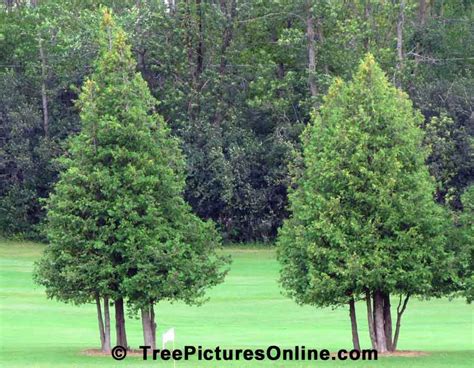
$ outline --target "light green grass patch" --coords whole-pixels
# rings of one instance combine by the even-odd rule
[[[209,292],[210,301],[201,307],[190,307],[180,303],[162,303],[156,308],[158,335],[170,327],[176,327],[176,346],[199,345],[212,348],[216,346],[240,348],[253,348],[277,345],[284,347],[299,345],[320,349],[325,348],[335,351],[341,348],[351,348],[350,327],[347,309],[318,309],[310,307],[301,307],[283,296],[277,282],[279,268],[272,248],[244,247],[225,247],[225,251],[234,257],[230,272],[225,282]],[[31,273],[34,260],[39,257],[44,246],[40,244],[2,241],[0,247],[0,367],[7,367],[173,367],[172,362],[144,361],[137,357],[129,357],[119,363],[108,357],[85,356],[81,352],[86,349],[97,348],[99,343],[94,305],[73,306],[46,299],[43,289],[33,284]],[[473,325],[473,307],[460,300],[441,299],[428,301],[411,300],[403,321],[399,347],[403,350],[420,350],[430,352],[428,356],[411,358],[389,357],[373,362],[330,361],[326,362],[224,362],[177,362],[176,367],[312,367],[316,366],[339,367],[471,367],[474,360]],[[142,342],[140,321],[128,318],[127,328],[130,345],[136,349]],[[362,343],[368,349],[369,343],[366,327],[364,304],[359,304],[357,309]]]

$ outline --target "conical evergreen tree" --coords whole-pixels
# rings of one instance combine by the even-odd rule
[[[338,79],[332,85],[321,108],[303,134],[303,149],[302,165],[295,173],[294,187],[289,197],[291,215],[280,231],[278,241],[279,259],[282,264],[281,282],[288,294],[300,303],[324,306],[350,305],[354,342],[356,347],[358,339],[355,315],[354,300],[365,298],[368,306],[368,318],[372,343],[379,351],[394,350],[397,342],[401,316],[409,296],[430,294],[437,269],[443,267],[445,258],[445,214],[433,200],[434,184],[425,165],[426,153],[422,147],[421,115],[414,110],[406,94],[391,85],[370,53],[361,64],[352,82],[346,83]],[[393,339],[389,296],[394,294],[404,296],[398,309],[396,330]]]
[[[191,213],[190,208],[183,199],[185,180],[185,161],[179,147],[179,142],[172,136],[162,117],[153,112],[157,102],[151,95],[145,81],[138,72],[124,32],[115,26],[109,11],[105,10],[102,25],[102,49],[93,73],[84,84],[78,103],[81,110],[82,131],[71,140],[68,154],[63,160],[64,169],[48,203],[48,236],[50,243],[37,269],[37,280],[46,287],[48,295],[65,301],[86,302],[94,298],[103,297],[107,308],[109,298],[115,301],[116,309],[118,345],[126,344],[123,314],[123,299],[128,298],[130,306],[141,309],[144,323],[145,345],[154,345],[155,327],[153,305],[163,299],[180,300],[195,302],[200,300],[206,288],[222,281],[225,273],[221,268],[228,260],[215,253],[221,241],[211,222],[204,222]],[[110,350],[110,336],[106,342],[103,350]],[[105,325],[110,324],[105,314]],[[105,327],[105,335],[110,334]]]

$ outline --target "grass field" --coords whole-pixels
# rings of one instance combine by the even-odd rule
[[[350,348],[350,328],[347,309],[319,309],[299,306],[282,296],[277,283],[278,267],[273,249],[254,249],[232,248],[225,250],[233,255],[233,265],[225,283],[209,291],[210,301],[202,307],[189,307],[179,303],[175,304],[161,303],[157,308],[158,335],[170,327],[176,327],[176,346],[190,345],[253,348],[277,345],[284,347],[299,345],[335,351],[341,348]],[[33,262],[40,256],[43,246],[38,244],[0,241],[0,367],[7,367],[173,367],[173,362],[143,361],[138,357],[128,357],[119,363],[106,356],[84,356],[82,350],[99,347],[95,305],[73,306],[47,300],[43,290],[32,283],[31,274]],[[366,362],[333,361],[303,362],[202,362],[195,361],[177,362],[176,367],[312,367],[316,366],[339,367],[470,367],[474,365],[473,308],[460,300],[444,300],[410,302],[403,323],[399,347],[403,350],[419,350],[428,352],[428,356],[412,357],[382,357],[378,361]],[[127,327],[130,345],[136,348],[142,343],[140,321],[127,319]],[[369,347],[365,321],[365,307],[358,305],[360,332],[363,345]]]

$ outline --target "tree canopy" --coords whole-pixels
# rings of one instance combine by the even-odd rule
[[[312,107],[320,104],[334,78],[350,79],[364,53],[373,53],[390,80],[408,93],[414,104],[422,113],[429,136],[425,142],[435,148],[427,159],[432,173],[437,179],[437,200],[460,212],[460,195],[473,180],[472,137],[473,74],[473,2],[426,0],[329,2],[324,0],[220,1],[104,1],[99,2],[113,9],[116,22],[127,32],[136,67],[160,103],[156,108],[176,137],[180,137],[187,167],[185,198],[201,218],[214,220],[225,241],[272,240],[286,215],[287,193],[290,177],[287,167],[292,151],[300,148],[299,135],[309,121]],[[19,234],[31,238],[41,238],[41,224],[46,213],[39,202],[49,194],[60,170],[53,159],[63,154],[66,139],[80,130],[79,112],[73,103],[99,52],[96,25],[100,16],[97,1],[18,0],[1,2],[0,8],[0,110],[2,144],[0,150],[0,231],[6,235]],[[438,123],[429,124],[433,116]]]

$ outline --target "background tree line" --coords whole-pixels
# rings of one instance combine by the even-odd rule
[[[290,184],[288,164],[299,148],[298,137],[309,121],[311,109],[319,106],[334,77],[349,79],[363,55],[371,51],[391,81],[405,90],[424,117],[425,144],[432,150],[426,161],[437,181],[437,200],[456,212],[463,208],[459,197],[473,180],[474,86],[473,80],[474,46],[473,6],[470,1],[404,0],[383,1],[273,0],[251,1],[226,0],[60,1],[49,0],[23,1],[5,0],[0,8],[0,231],[6,235],[20,234],[34,238],[42,238],[41,225],[45,215],[41,199],[47,197],[57,179],[58,165],[55,159],[65,151],[65,139],[80,130],[79,114],[74,102],[78,99],[79,89],[98,55],[97,37],[98,9],[101,4],[112,8],[117,23],[128,33],[137,68],[160,103],[157,110],[181,141],[187,160],[186,199],[200,217],[216,221],[224,239],[233,241],[272,240],[286,215],[287,189]]]

